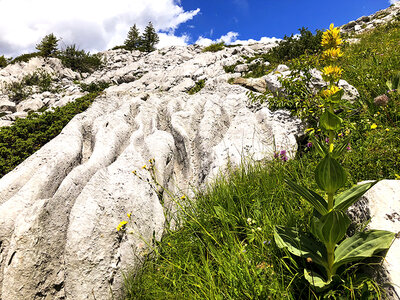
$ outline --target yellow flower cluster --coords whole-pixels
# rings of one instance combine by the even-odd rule
[[[117,227],[117,229],[116,227],[117,231],[121,231],[120,230],[125,228],[125,227],[128,222],[126,221],[121,221]]]
[[[322,55],[323,59],[328,59],[333,60],[339,58],[343,56],[343,53],[340,48],[331,48],[324,51],[323,51]]]
[[[334,85],[332,86],[331,87],[327,89],[322,91],[321,93],[323,97],[327,98],[331,97],[337,93],[342,89]]]
[[[330,66],[332,65],[324,67],[324,68],[322,72],[323,73],[322,75],[324,80],[327,81],[335,82],[339,80],[342,74],[343,70],[343,69],[337,66]]]
[[[332,22],[329,29],[323,33],[322,37],[322,41],[321,44],[325,49],[336,48],[340,45],[342,44],[342,40],[340,37],[340,30],[338,27],[334,27],[334,25]]]

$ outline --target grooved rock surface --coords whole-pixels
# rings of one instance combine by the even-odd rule
[[[74,118],[59,135],[0,180],[0,296],[1,300],[30,299],[107,299],[120,294],[123,281],[123,273],[139,266],[146,251],[143,240],[161,239],[166,213],[158,194],[149,185],[150,174],[141,168],[150,158],[155,158],[157,181],[174,192],[188,192],[191,186],[200,187],[222,172],[228,162],[238,164],[245,155],[257,160],[272,157],[274,150],[286,150],[293,156],[297,148],[296,137],[300,132],[301,124],[283,111],[271,112],[266,108],[250,109],[247,105],[246,89],[240,86],[227,84],[228,77],[222,66],[234,63],[242,53],[234,47],[215,53],[203,53],[197,46],[171,48],[146,55],[111,50],[104,54],[107,59],[106,67],[84,79],[89,83],[106,79],[119,84],[109,88],[84,112]],[[132,213],[133,235],[117,231],[116,226],[127,218],[126,213]],[[205,88],[191,96],[185,92],[190,85],[189,79],[194,82],[206,78]],[[144,180],[131,173],[134,169]]]
[[[360,223],[369,221],[368,226],[369,229],[385,230],[398,233],[398,237],[394,241],[387,253],[383,263],[383,273],[379,279],[384,280],[392,285],[393,289],[389,291],[389,299],[397,300],[400,299],[400,249],[400,180],[382,180],[374,186],[357,202],[350,208],[350,215]]]

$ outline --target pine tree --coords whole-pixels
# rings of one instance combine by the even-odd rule
[[[128,33],[127,38],[125,41],[125,49],[128,50],[135,50],[139,49],[141,40],[139,31],[137,28],[135,23],[130,29]]]
[[[155,50],[155,45],[159,42],[159,38],[151,22],[149,22],[145,29],[145,30],[141,38],[141,45],[140,50],[143,51],[150,52]]]
[[[49,57],[53,55],[57,52],[58,41],[59,41],[53,33],[50,34],[45,36],[40,43],[36,47],[37,50],[39,50],[40,55],[44,57]]]
[[[8,63],[8,62],[4,55],[3,55],[1,56],[0,57],[0,68],[6,67]]]

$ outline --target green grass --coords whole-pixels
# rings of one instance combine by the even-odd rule
[[[221,43],[214,43],[206,47],[201,51],[203,52],[216,52],[224,49],[225,47],[225,46],[224,42],[219,42]]]
[[[380,286],[357,268],[350,267],[343,277],[344,283],[331,290],[319,294],[306,284],[300,271],[306,262],[292,258],[275,247],[273,240],[273,225],[295,226],[307,230],[311,214],[309,205],[290,192],[283,182],[284,178],[292,178],[298,183],[312,189],[316,189],[313,172],[319,159],[312,149],[305,148],[305,138],[295,159],[287,162],[277,161],[245,164],[236,169],[231,169],[228,175],[220,178],[205,191],[197,194],[180,218],[178,230],[166,230],[165,235],[141,268],[126,277],[125,286],[125,299],[379,299],[384,296]],[[349,176],[347,187],[362,180],[395,178],[395,174],[400,174],[400,108],[400,96],[391,94],[391,100],[386,108],[373,105],[373,98],[386,92],[385,82],[400,69],[400,28],[398,23],[377,29],[371,33],[362,35],[360,44],[345,46],[345,56],[340,63],[345,70],[343,78],[358,89],[360,96],[354,103],[343,103],[343,112],[339,114],[345,120],[346,128],[342,134],[350,136],[350,149],[341,161]],[[297,113],[296,108],[305,107],[299,94],[305,92],[301,86],[294,86],[292,95],[293,113]],[[309,61],[312,67],[321,65],[317,54],[285,62],[294,66]],[[306,107],[301,118],[317,120],[319,113]],[[376,129],[370,128],[373,123],[378,124]]]
[[[196,198],[181,216],[181,228],[176,231],[168,231],[158,246],[156,260],[148,260],[136,277],[129,277],[126,283],[127,299],[268,299],[268,295],[275,299],[297,299],[288,288],[295,273],[291,262],[287,260],[287,266],[282,262],[280,253],[273,241],[273,224],[280,224],[296,226],[303,228],[309,217],[310,209],[298,209],[305,206],[299,198],[288,191],[283,181],[289,174],[305,183],[307,175],[311,174],[312,168],[308,169],[302,160],[294,160],[288,163],[278,161],[247,165],[243,168],[230,170],[229,175],[218,180],[203,193],[197,194]],[[298,175],[297,169],[310,170]]]

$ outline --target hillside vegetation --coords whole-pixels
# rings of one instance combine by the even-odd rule
[[[285,153],[277,153],[275,160],[260,162],[244,161],[240,168],[231,168],[230,172],[188,201],[185,195],[176,195],[175,201],[181,206],[178,230],[167,229],[165,235],[137,273],[126,277],[125,299],[379,299],[384,296],[382,287],[359,269],[349,265],[343,272],[341,281],[332,289],[321,291],[311,288],[304,279],[303,268],[312,267],[312,263],[295,258],[278,248],[273,239],[273,226],[278,224],[308,230],[312,213],[311,206],[288,189],[284,180],[289,178],[314,191],[317,187],[312,178],[319,157],[311,140],[305,138],[295,159],[287,161]],[[389,89],[387,85],[400,69],[400,23],[393,23],[361,35],[358,43],[345,45],[339,65],[344,69],[342,77],[358,89],[360,96],[354,103],[344,102],[339,104],[345,126],[337,138],[348,141],[347,152],[341,162],[347,171],[349,180],[345,188],[363,180],[382,179],[399,179],[400,161],[400,97],[398,91]],[[296,82],[288,80],[284,83],[287,98],[275,96],[268,104],[271,109],[287,108],[294,114],[309,122],[307,137],[319,134],[317,124],[321,112],[318,108],[319,98],[306,92],[307,76]],[[292,70],[305,72],[314,67],[321,69],[324,65],[320,52],[312,50],[300,57],[279,61],[290,66]],[[263,99],[253,97],[252,101]]]

